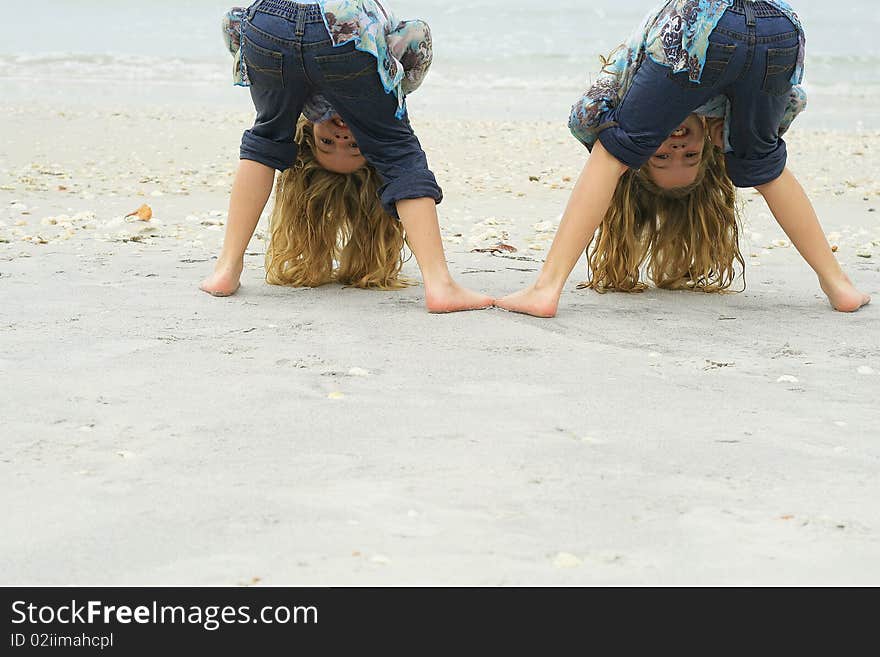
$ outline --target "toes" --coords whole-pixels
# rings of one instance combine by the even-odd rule
[[[208,294],[212,296],[221,298],[224,297],[229,297],[233,295],[240,289],[240,285],[231,290],[226,290],[210,289],[208,286],[202,285],[199,289]]]

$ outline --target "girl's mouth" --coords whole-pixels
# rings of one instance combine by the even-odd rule
[[[689,136],[690,129],[683,125],[671,133],[670,137],[675,138],[683,138]]]

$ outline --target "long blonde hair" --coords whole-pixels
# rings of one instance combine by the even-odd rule
[[[314,157],[314,136],[311,123],[302,116],[297,125],[298,158],[295,165],[280,175],[275,188],[275,203],[270,218],[270,238],[265,260],[267,282],[274,285],[313,287],[335,282],[361,288],[382,289],[400,289],[410,283],[400,275],[404,260],[405,237],[402,224],[383,210],[378,194],[381,179],[369,164],[350,174],[337,174],[324,169]]]
[[[734,186],[727,174],[723,155],[707,137],[696,182],[686,187],[669,190],[658,187],[643,170],[630,170],[624,173],[616,188],[612,203],[587,251],[590,279],[582,285],[602,292],[608,291],[641,292],[648,286],[641,279],[641,267],[647,262],[647,274],[657,287],[668,289],[689,289],[707,292],[719,292],[730,287],[737,276],[737,262],[744,278],[745,263],[739,248],[739,215]]]

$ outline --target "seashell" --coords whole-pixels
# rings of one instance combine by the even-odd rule
[[[332,400],[340,400],[345,398],[345,397],[344,393],[336,391],[332,392],[330,392],[327,397]]]
[[[777,383],[797,383],[800,381],[797,377],[790,375],[784,375],[777,378]]]
[[[356,367],[352,367],[348,372],[349,376],[361,377],[365,377],[370,375],[369,371],[362,368]]]
[[[505,252],[512,253],[518,252],[517,251],[516,247],[500,242],[493,246],[486,248],[476,248],[471,250],[472,253],[488,253],[492,254]]]
[[[151,221],[153,214],[152,208],[148,204],[143,204],[136,210],[126,215],[125,214],[125,218],[135,216],[141,221]]]

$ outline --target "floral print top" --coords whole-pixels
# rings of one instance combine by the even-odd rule
[[[401,118],[405,113],[405,97],[420,86],[431,65],[433,57],[431,33],[428,25],[421,20],[399,21],[377,0],[316,0],[324,15],[324,21],[330,38],[336,47],[354,41],[357,49],[374,55],[377,60],[377,71],[386,93],[395,93],[398,99],[397,117]],[[223,34],[228,48],[235,57],[232,80],[239,86],[250,86],[240,51],[241,23],[248,13],[245,8],[235,7],[223,17]],[[303,112],[309,120],[317,122],[329,119],[334,111],[324,97],[316,93],[307,103]]]
[[[688,71],[690,80],[699,81],[706,58],[710,35],[721,19],[726,10],[734,4],[734,0],[667,0],[647,16],[638,33],[642,41],[641,48],[657,63],[671,67],[674,73]],[[800,34],[800,50],[797,64],[791,80],[792,85],[800,85],[803,75],[804,53],[804,32],[798,16],[789,4],[783,0],[764,0],[778,9],[794,24]]]
[[[710,36],[726,10],[733,5],[734,0],[664,0],[660,6],[649,13],[629,39],[606,58],[601,58],[602,68],[595,82],[572,108],[569,126],[574,136],[591,150],[596,141],[603,117],[620,103],[632,84],[633,79],[645,57],[649,57],[657,63],[669,67],[675,72],[688,71],[690,79],[696,82],[700,79],[705,62]],[[780,135],[787,131],[793,121],[806,107],[806,93],[799,85],[803,76],[804,46],[804,32],[796,14],[787,2],[780,0],[766,0],[785,14],[797,28],[800,35],[800,47],[798,61],[791,80],[793,86],[789,95],[789,102],[780,127]],[[707,117],[724,118],[729,127],[729,101],[720,94],[694,112]],[[729,151],[727,136],[729,130],[725,127],[725,142]]]

